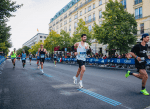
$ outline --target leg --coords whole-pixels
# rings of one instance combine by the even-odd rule
[[[145,69],[141,69],[139,70],[140,74],[140,78],[142,78],[142,87],[145,87],[146,86],[147,78],[148,80],[148,75]]]
[[[80,76],[80,80],[82,80],[85,70],[85,65],[82,65],[81,68]]]
[[[78,77],[81,71],[81,69],[79,67],[76,75],[76,79]]]
[[[43,62],[41,62],[41,69],[43,69]]]

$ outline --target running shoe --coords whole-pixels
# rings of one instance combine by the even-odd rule
[[[75,85],[76,83],[77,85],[77,79],[74,75],[73,79],[75,80],[73,81]]]
[[[81,81],[79,83],[79,88],[83,88],[83,85]]]
[[[55,66],[56,68],[56,65]]]
[[[42,75],[45,73],[43,72],[45,71],[41,70],[42,71]]]
[[[131,72],[127,70],[126,74],[125,75],[126,79],[129,75],[130,76],[129,74]]]
[[[148,95],[150,94],[146,91],[146,87],[145,89],[140,91],[140,93],[142,93],[144,95]]]

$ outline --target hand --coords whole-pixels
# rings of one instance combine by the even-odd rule
[[[76,52],[74,53],[75,57],[78,53]]]
[[[126,56],[129,60],[130,57],[130,54],[128,53],[127,52]]]
[[[136,60],[141,61],[141,58],[139,57],[136,58],[138,59]]]

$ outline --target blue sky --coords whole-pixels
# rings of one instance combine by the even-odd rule
[[[12,14],[17,15],[14,17],[12,17],[9,19],[8,26],[12,26],[10,27],[12,28],[10,33],[12,34],[11,37],[11,39],[13,46],[10,50],[11,52],[14,48],[19,49],[17,48],[22,48],[22,44],[24,43],[32,37],[36,35],[37,33],[37,28],[39,29],[39,33],[43,33],[48,34],[48,25],[50,21],[51,18],[60,10],[72,0],[13,0],[11,1],[16,1],[17,4],[24,4],[23,7],[22,7]]]

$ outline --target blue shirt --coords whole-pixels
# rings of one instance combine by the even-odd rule
[[[26,60],[26,53],[22,53],[22,60]]]

